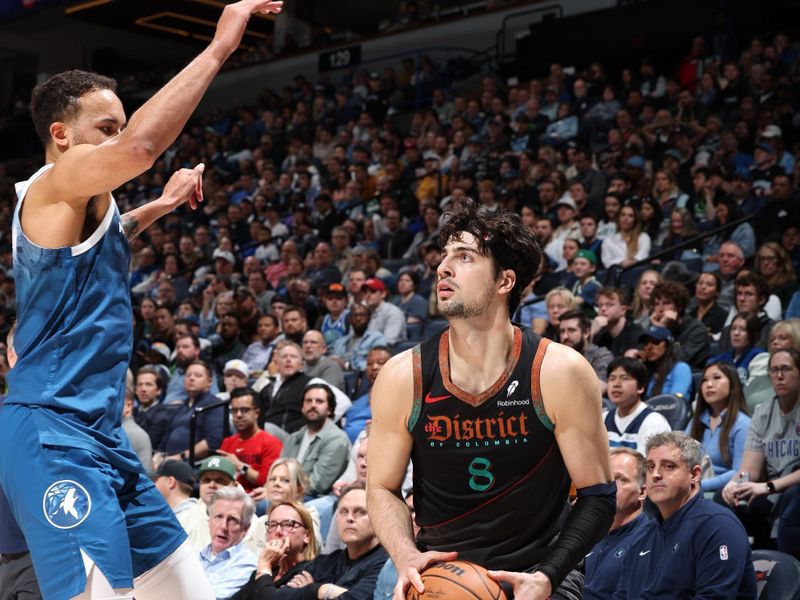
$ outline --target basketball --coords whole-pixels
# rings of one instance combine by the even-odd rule
[[[506,596],[500,585],[488,576],[487,570],[481,566],[467,561],[452,561],[433,565],[422,572],[421,577],[426,590],[420,595],[413,586],[409,587],[406,593],[406,600],[440,600],[447,599],[470,600],[506,600]]]

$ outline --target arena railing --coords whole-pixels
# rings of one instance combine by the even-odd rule
[[[653,260],[658,260],[674,254],[676,250],[696,247],[698,242],[735,228],[742,224],[757,219],[757,214],[748,215],[692,237],[684,241],[661,250],[649,256],[626,267],[620,268],[613,267],[608,270],[605,280],[605,284],[610,286],[619,287],[623,273],[651,264]]]
[[[519,37],[530,35],[530,26],[549,18],[562,18],[564,13],[563,8],[560,4],[548,4],[507,15],[503,20],[502,25],[496,36],[496,64],[500,65],[509,59],[516,59],[516,44]]]

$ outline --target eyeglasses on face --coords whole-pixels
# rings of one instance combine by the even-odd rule
[[[776,377],[780,375],[786,376],[795,371],[797,369],[793,366],[787,365],[781,365],[783,366],[771,367],[769,369],[769,374]]]
[[[266,527],[268,531],[275,531],[279,527],[283,533],[288,533],[299,527],[304,527],[303,523],[292,520],[285,520],[280,522],[276,521],[266,521]]]

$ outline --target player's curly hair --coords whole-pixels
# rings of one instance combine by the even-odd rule
[[[439,243],[442,248],[452,239],[460,239],[463,232],[469,233],[475,237],[481,254],[492,258],[495,278],[499,277],[502,271],[508,269],[513,270],[516,276],[516,282],[508,298],[509,313],[513,314],[519,305],[523,291],[538,273],[542,260],[542,251],[532,230],[522,224],[518,214],[501,210],[494,213],[479,210],[475,201],[469,198],[461,198],[455,202],[453,206],[445,215],[445,220],[440,230]]]
[[[51,138],[49,129],[51,124],[55,122],[64,122],[76,116],[78,107],[78,100],[83,96],[93,91],[107,89],[116,93],[117,85],[114,80],[99,74],[75,69],[56,74],[34,88],[32,92],[30,108],[33,122],[37,135],[44,146],[48,145]]]

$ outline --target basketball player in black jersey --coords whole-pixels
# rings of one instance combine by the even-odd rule
[[[540,264],[542,253],[535,238],[514,213],[479,213],[473,201],[465,199],[449,216],[439,238],[445,254],[438,270],[437,296],[439,312],[449,320],[449,328],[420,345],[389,360],[374,383],[368,469],[368,507],[376,532],[399,570],[394,600],[401,600],[409,584],[424,591],[419,573],[434,562],[457,558],[485,565],[493,577],[512,588],[517,599],[581,598],[582,577],[573,568],[608,531],[614,516],[616,487],[611,476],[607,438],[601,417],[601,397],[595,372],[582,356],[570,348],[545,340],[509,320]],[[409,458],[413,460],[416,521],[422,528],[416,540],[400,491]],[[578,498],[571,512],[568,505],[570,481],[577,487]]]

